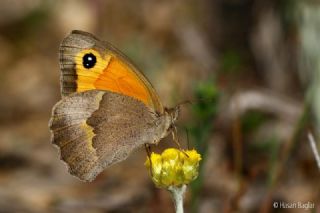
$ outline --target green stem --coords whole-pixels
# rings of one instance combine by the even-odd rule
[[[182,185],[181,187],[170,186],[168,189],[171,193],[172,197],[175,207],[176,213],[182,213],[184,212],[183,207],[183,202],[184,194],[186,190],[187,186],[186,185]]]

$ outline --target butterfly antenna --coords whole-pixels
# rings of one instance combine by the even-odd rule
[[[194,101],[186,100],[181,102],[180,102],[176,105],[179,106],[186,105],[187,104],[191,104],[189,105],[196,103]]]
[[[216,101],[216,98],[204,99],[206,98],[198,98],[200,99],[189,100],[185,100],[181,102],[178,103],[177,106],[180,106],[188,104],[192,105],[193,104],[206,103],[210,103]]]

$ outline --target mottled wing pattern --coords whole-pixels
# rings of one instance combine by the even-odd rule
[[[104,168],[122,160],[126,159],[133,150],[146,143],[152,143],[157,142],[166,135],[166,131],[170,122],[166,116],[160,116],[148,108],[141,102],[130,97],[115,93],[106,91],[91,90],[72,94],[64,98],[55,105],[50,123],[50,128],[52,132],[52,142],[59,147],[61,155],[61,159],[67,163],[70,173],[78,177],[82,180],[89,181],[93,180]]]
[[[97,171],[101,170],[96,151],[92,145],[92,140],[94,136],[93,129],[85,122],[91,115],[95,111],[99,108],[99,104],[102,98],[103,92],[95,91],[89,91],[82,93],[76,93],[59,101],[53,108],[52,115],[49,125],[52,135],[52,143],[59,147],[61,159],[67,163],[70,173],[78,177],[83,180],[90,180],[96,176]]]

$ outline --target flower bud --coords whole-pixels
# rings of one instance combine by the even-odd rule
[[[179,187],[183,185],[188,184],[192,181],[197,178],[198,174],[199,162],[201,159],[201,155],[195,150],[181,150],[170,148],[165,150],[162,154],[151,153],[151,156],[146,159],[145,165],[150,171],[151,178],[157,187],[163,188],[167,188],[170,186],[175,186]]]

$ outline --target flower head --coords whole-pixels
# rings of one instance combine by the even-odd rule
[[[146,168],[150,169],[151,177],[156,186],[163,188],[167,188],[171,186],[177,186],[179,187],[183,185],[188,184],[192,181],[197,178],[198,174],[199,162],[201,159],[201,155],[195,150],[181,150],[170,148],[165,150],[162,154],[151,153],[150,159],[149,156],[145,162]]]

